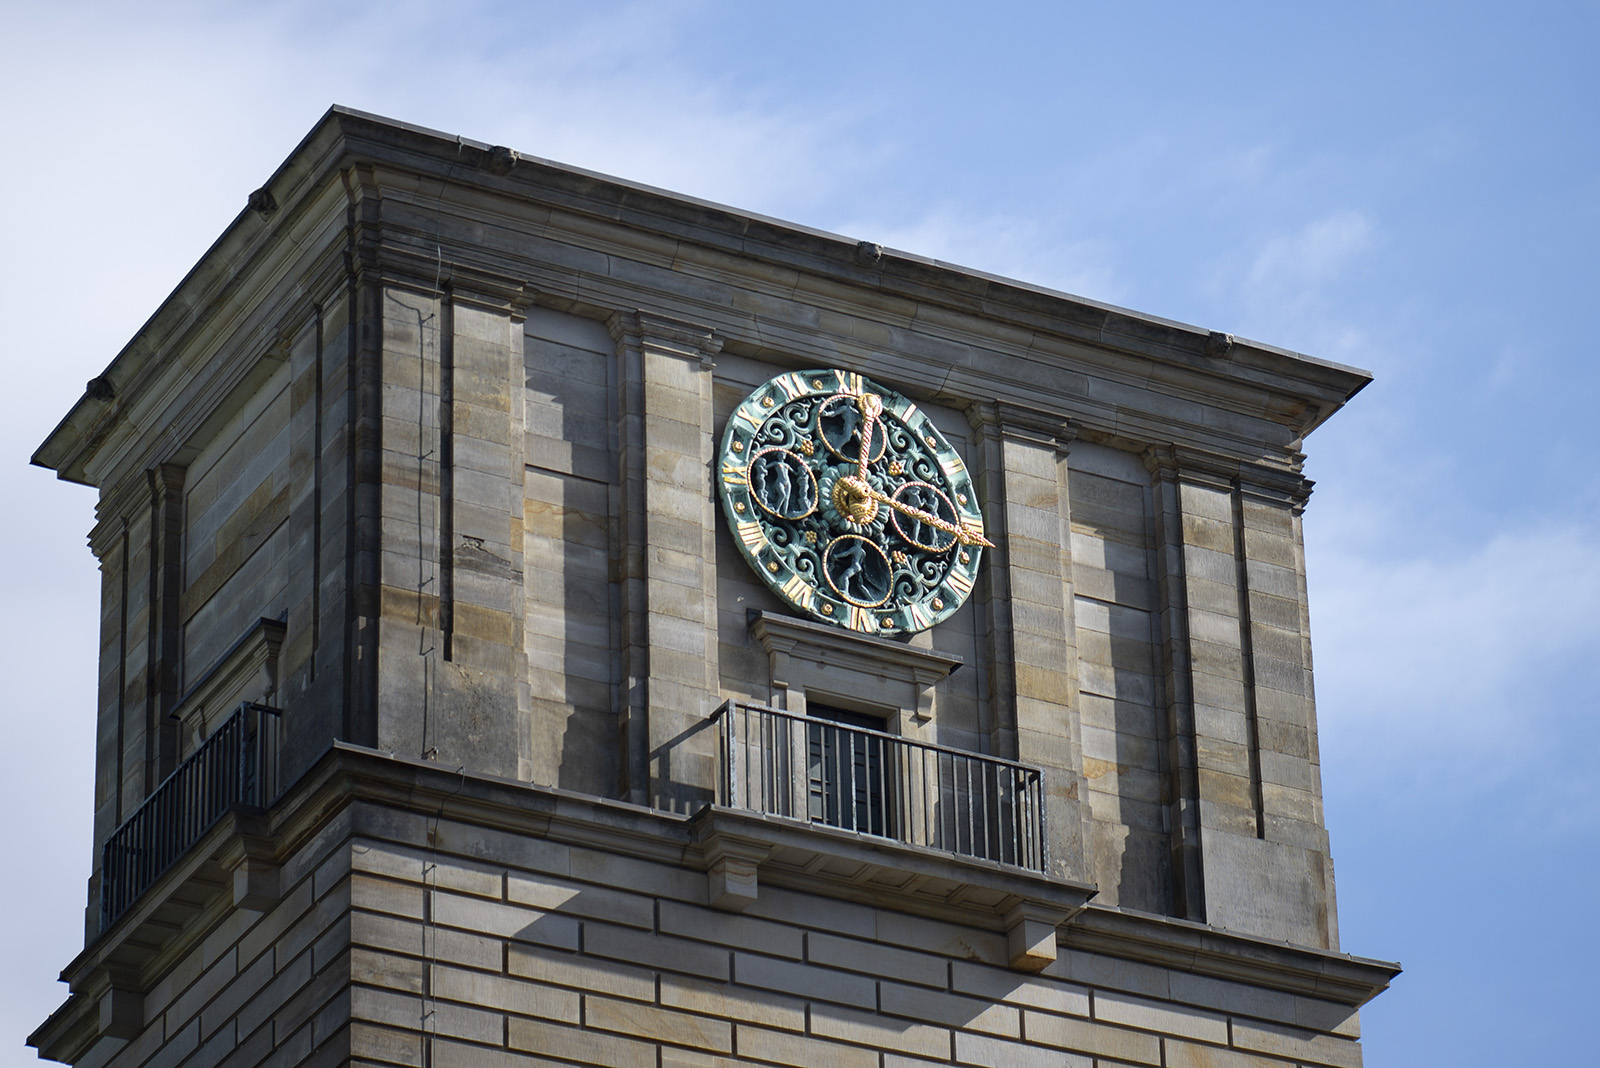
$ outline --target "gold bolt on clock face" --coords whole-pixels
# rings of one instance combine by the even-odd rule
[[[965,463],[924,412],[898,394],[849,371],[831,370],[784,374],[759,387],[737,407],[727,423],[719,463],[719,492],[736,545],[769,587],[786,605],[813,618],[864,632],[913,633],[938,623],[960,607],[976,581],[984,526]]]

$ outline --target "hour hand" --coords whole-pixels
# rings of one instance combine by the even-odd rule
[[[846,476],[839,481],[852,495],[884,504],[903,514],[954,536],[961,544],[993,547],[993,543],[988,540],[978,531],[961,524],[948,522],[929,512],[902,502],[875,488],[864,478],[857,476]]]

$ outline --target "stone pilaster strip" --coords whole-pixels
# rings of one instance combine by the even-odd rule
[[[1177,448],[1150,450],[1146,460],[1156,479],[1163,590],[1163,634],[1168,683],[1175,895],[1180,914],[1230,929],[1314,945],[1328,945],[1332,907],[1319,791],[1315,788],[1306,705],[1309,683],[1301,586],[1304,565],[1298,563],[1295,530],[1311,485],[1295,470]],[[1197,892],[1204,905],[1197,916],[1187,903]]]
[[[982,404],[968,411],[980,445],[980,491],[995,547],[984,570],[989,585],[984,600],[990,658],[990,697],[997,727],[997,751],[1044,769],[1050,872],[1064,878],[1087,879],[1085,793],[1078,702],[1077,647],[1071,575],[1070,521],[1064,444],[1072,438],[1072,426],[1060,417],[1010,404]]]
[[[150,603],[152,608],[150,631],[149,683],[147,691],[147,783],[157,783],[166,776],[176,765],[178,736],[171,714],[179,699],[182,676],[182,624],[180,602],[183,581],[184,499],[185,468],[175,464],[163,464],[150,471],[151,513]]]
[[[345,586],[343,694],[340,737],[358,744],[377,745],[379,733],[378,714],[379,623],[382,607],[383,489],[384,294],[378,252],[382,237],[380,192],[371,165],[359,164],[342,172],[349,208],[346,253],[348,314],[344,421],[336,446],[346,459],[344,535]]]
[[[1206,906],[1199,808],[1200,795],[1194,703],[1193,666],[1189,641],[1187,577],[1183,547],[1183,514],[1176,459],[1171,448],[1148,448],[1143,457],[1151,473],[1159,616],[1160,658],[1166,709],[1163,752],[1164,796],[1168,811],[1169,855],[1172,871],[1172,908],[1175,916],[1204,923]]]
[[[718,703],[715,545],[713,367],[722,342],[710,329],[645,311],[616,314],[608,324],[618,347],[620,531],[624,692],[623,722],[625,783],[629,798],[676,811],[691,811],[710,799],[715,777],[715,752],[709,733],[699,729]]]

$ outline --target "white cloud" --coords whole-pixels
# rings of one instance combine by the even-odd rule
[[[1353,323],[1347,309],[1341,307],[1338,298],[1366,257],[1382,243],[1382,233],[1372,214],[1362,209],[1346,208],[1324,214],[1251,244],[1241,244],[1224,255],[1213,267],[1213,283],[1207,287],[1214,301],[1237,308],[1236,332],[1342,362],[1369,366],[1375,342],[1370,328]]]
[[[886,227],[881,223],[850,221],[831,227],[841,233],[902,251],[1113,303],[1119,300],[1119,287],[1107,243],[1099,240],[1060,241],[1033,219],[995,213],[971,212],[947,203],[937,205],[911,221]]]
[[[1375,237],[1375,225],[1364,211],[1346,209],[1308,223],[1292,233],[1277,236],[1268,240],[1257,253],[1247,275],[1248,284],[1270,290],[1295,290],[1324,284],[1337,276],[1357,257],[1372,247]]]
[[[856,117],[849,108],[804,110],[727,84],[675,54],[678,5],[526,5],[510,11],[467,2],[447,6],[407,3],[375,8],[335,4],[25,6],[9,13],[0,89],[13,104],[8,140],[12,165],[0,172],[0,195],[10,207],[0,280],[18,308],[6,340],[0,486],[18,519],[0,533],[0,554],[27,563],[8,583],[6,644],[16,665],[7,719],[16,752],[28,755],[0,781],[0,808],[30,815],[11,843],[30,869],[0,890],[0,912],[14,919],[0,941],[0,1064],[37,1063],[19,1043],[66,995],[53,976],[80,950],[93,795],[98,570],[82,542],[92,520],[85,491],[62,486],[22,462],[128,339],[330,103],[340,103],[643,182],[781,215],[805,208],[873,164],[875,149],[846,149]]]
[[[1600,640],[1600,540],[1593,531],[1567,524],[1506,530],[1465,550],[1452,550],[1441,540],[1436,556],[1395,558],[1372,553],[1311,550],[1312,600],[1320,727],[1325,763],[1338,763],[1342,772],[1423,783],[1452,795],[1482,791],[1489,783],[1522,774],[1547,755],[1575,707],[1594,704],[1588,679],[1572,665],[1593,662]]]

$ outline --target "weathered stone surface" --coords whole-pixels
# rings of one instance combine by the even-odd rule
[[[1356,1004],[1383,981],[1380,968],[1340,988],[1337,923],[1322,807],[1300,526],[1302,439],[1366,380],[1361,373],[1236,341],[1223,362],[1206,352],[1208,334],[335,109],[273,182],[278,214],[238,222],[106,374],[117,405],[88,395],[40,451],[40,462],[102,489],[92,546],[102,566],[94,852],[216,728],[228,704],[255,699],[283,709],[276,788],[337,763],[340,773],[262,815],[235,810],[120,920],[90,910],[89,947],[70,978],[81,999],[39,1033],[46,1049],[99,1064],[427,1062],[498,1065],[973,1064],[1358,1064]],[[806,366],[856,371],[913,397],[970,470],[992,540],[965,607],[937,626],[870,655],[828,642],[777,644],[751,629],[751,609],[778,621],[778,600],[747,567],[711,493],[728,416],[758,383]],[[1044,873],[967,855],[1031,802],[988,783],[909,776],[915,743],[1019,762],[1042,772]],[[866,717],[896,737],[859,793],[841,784],[858,742],[832,742],[837,778],[827,785],[823,742],[802,724],[792,747],[726,740],[728,699]],[[716,871],[688,818],[732,797],[735,753],[792,804],[751,819],[773,838],[749,849],[736,913],[710,907]],[[848,802],[883,809],[878,838],[825,813]],[[271,625],[273,655],[243,671],[251,631]],[[1098,895],[1081,915],[1039,904],[1053,894]],[[936,842],[917,819],[963,821]],[[236,878],[260,912],[228,908]],[[1007,897],[963,868],[1013,880]],[[1115,935],[1086,916],[1142,925]]]

